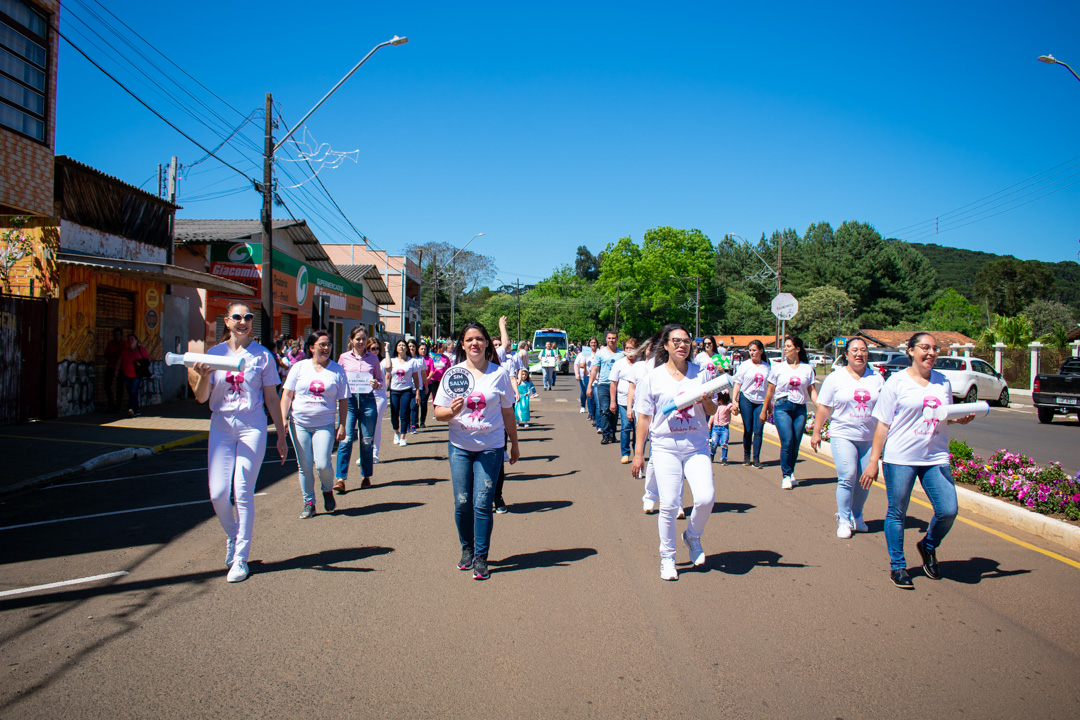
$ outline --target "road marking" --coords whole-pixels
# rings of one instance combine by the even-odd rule
[[[203,472],[209,469],[205,467],[200,468],[196,468],[138,475],[124,476],[112,478],[89,481],[84,481],[72,483],[62,483],[48,486],[41,489],[61,489],[71,487],[131,479],[192,472]],[[263,465],[270,464],[280,464],[280,460],[267,460],[262,463]],[[290,463],[295,463],[296,459],[290,459],[286,461]]]
[[[128,571],[120,571],[111,573],[76,579],[10,590],[0,592],[0,598],[45,590],[79,584],[83,584],[128,575]]]
[[[130,509],[64,518],[0,527],[0,531],[45,525],[117,515],[195,505],[209,503],[209,498],[200,500],[169,504]],[[265,496],[266,492],[254,493],[254,497]]]
[[[1020,546],[1026,549],[1031,550],[1080,570],[1080,563],[1064,556],[1034,545],[984,525],[961,516],[957,516],[958,521]],[[827,460],[811,455],[805,455],[800,452],[799,458],[811,460],[835,469],[835,465]],[[912,495],[911,501],[926,508],[933,509],[933,505]],[[780,448],[779,443],[763,436],[762,440]],[[883,483],[875,481],[873,485],[887,491]]]

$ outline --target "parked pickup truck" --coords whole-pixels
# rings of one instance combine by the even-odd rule
[[[1058,374],[1040,374],[1035,377],[1032,396],[1033,404],[1037,410],[1039,423],[1051,423],[1055,414],[1076,414],[1080,420],[1080,358],[1068,358],[1062,366]]]

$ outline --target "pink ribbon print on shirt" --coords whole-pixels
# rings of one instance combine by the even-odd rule
[[[241,388],[245,378],[244,372],[240,371],[240,372],[227,371],[225,379],[230,386],[229,394],[240,394]]]
[[[323,401],[323,395],[325,391],[325,386],[323,382],[319,380],[313,380],[309,386],[309,393],[315,397],[317,401]]]
[[[764,384],[765,376],[761,373],[757,373],[754,377],[753,387],[756,388]]]
[[[483,418],[483,412],[486,406],[486,401],[484,397],[481,393],[473,393],[466,398],[466,407],[472,411],[469,416],[470,420],[478,424]]]
[[[915,433],[920,434],[931,435],[936,433],[939,420],[936,416],[935,412],[942,404],[941,400],[934,396],[926,396],[923,400],[923,415],[925,426],[924,432],[919,433],[917,427]]]
[[[854,391],[854,399],[857,403],[856,408],[856,415],[862,417],[868,415],[869,410],[868,405],[871,396],[869,391],[861,388],[859,388]]]

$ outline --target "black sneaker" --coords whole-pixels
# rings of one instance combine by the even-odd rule
[[[931,579],[937,580],[941,577],[935,551],[925,549],[925,538],[917,542],[916,547],[921,557],[924,574]]]
[[[508,508],[503,500],[499,499],[494,502],[494,509],[495,513],[500,514],[504,514],[508,513]]]
[[[603,445],[610,444],[614,442],[614,439],[612,438],[607,437],[603,437],[600,444]]]
[[[305,503],[305,504],[300,514],[300,519],[306,519],[310,518],[315,515],[316,512],[314,503]]]
[[[901,569],[899,570],[892,570],[890,574],[892,581],[896,587],[903,589],[914,589],[914,584],[906,569]]]
[[[489,578],[490,574],[485,557],[475,557],[472,565],[473,579],[478,580],[485,580]]]
[[[473,549],[470,547],[464,547],[462,550],[462,554],[457,566],[459,570],[463,571],[472,569],[473,565]]]
[[[332,490],[323,492],[322,494],[324,502],[324,511],[327,513],[332,513],[336,508],[336,500],[334,496],[334,492]]]

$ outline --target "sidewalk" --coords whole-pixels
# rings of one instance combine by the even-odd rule
[[[206,439],[210,421],[209,408],[192,400],[177,400],[165,404],[146,407],[142,417],[131,418],[114,413],[99,412],[90,414],[0,427],[0,456],[5,457],[6,471],[0,478],[0,496],[42,485],[92,468],[101,467]]]

